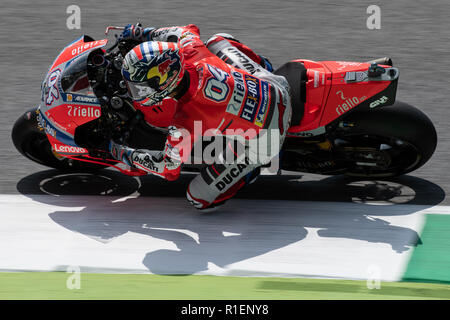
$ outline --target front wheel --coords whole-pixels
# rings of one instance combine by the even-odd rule
[[[396,101],[393,105],[377,108],[367,111],[356,111],[348,115],[340,124],[340,128],[333,141],[334,149],[347,165],[346,174],[363,177],[385,177],[402,175],[417,169],[426,163],[434,153],[437,143],[437,136],[435,128],[431,121],[423,112],[408,104]]]
[[[94,171],[107,167],[105,166],[64,158],[54,154],[50,143],[44,131],[38,126],[37,115],[37,108],[32,108],[23,114],[15,123],[12,130],[12,139],[16,148],[22,155],[35,162],[46,166],[64,171]]]

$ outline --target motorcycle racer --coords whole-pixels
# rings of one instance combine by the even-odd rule
[[[145,106],[150,106],[169,98],[177,100],[176,111],[169,129],[164,151],[129,148],[118,141],[111,141],[109,148],[113,157],[140,169],[171,181],[179,177],[182,164],[192,159],[192,151],[197,144],[203,148],[203,138],[225,137],[225,143],[221,149],[215,151],[214,162],[207,165],[196,178],[192,180],[187,189],[187,199],[198,209],[204,210],[218,207],[259,174],[259,168],[278,154],[289,126],[291,114],[290,88],[285,78],[273,74],[260,65],[272,70],[268,60],[255,54],[247,47],[229,35],[217,34],[205,44],[201,41],[198,27],[193,25],[155,29],[143,28],[139,24],[126,26],[121,38],[144,41],[127,53],[123,61],[122,74],[133,100]],[[248,142],[257,142],[258,148],[248,148]],[[265,148],[261,147],[260,141],[265,142]],[[228,162],[231,153],[232,162]]]

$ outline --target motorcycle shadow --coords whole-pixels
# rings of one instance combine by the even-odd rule
[[[305,174],[307,175],[261,175],[255,183],[246,187],[237,194],[233,199],[253,199],[276,200],[349,202],[361,203],[372,202],[382,204],[396,204],[427,205],[432,206],[437,205],[445,199],[445,191],[439,186],[425,179],[407,175],[393,178],[368,179],[345,176],[322,176]],[[187,187],[190,181],[194,178],[196,174],[182,174],[177,181],[171,182],[150,175],[141,177],[130,177],[111,170],[101,170],[96,173],[80,172],[65,173],[57,170],[46,170],[23,177],[16,185],[17,190],[24,195],[36,194],[65,195],[91,195],[128,196],[136,192],[142,197],[185,197]]]
[[[429,181],[411,176],[375,181],[345,177],[322,177],[280,176],[261,176],[258,181],[244,190],[221,210],[210,214],[200,214],[193,209],[184,198],[186,188],[193,176],[188,173],[175,182],[168,182],[155,177],[136,178],[124,176],[114,171],[104,170],[96,174],[84,173],[65,174],[54,170],[46,170],[23,178],[17,185],[18,192],[36,201],[59,206],[84,207],[80,212],[56,211],[49,214],[52,220],[70,231],[77,232],[102,243],[107,243],[126,233],[131,232],[162,240],[158,245],[151,244],[152,249],[141,261],[150,272],[157,274],[192,274],[244,261],[303,240],[309,235],[310,228],[316,229],[318,238],[343,238],[390,245],[394,252],[401,254],[422,243],[416,230],[390,223],[389,216],[400,216],[411,215],[441,202],[445,197],[444,190]]]

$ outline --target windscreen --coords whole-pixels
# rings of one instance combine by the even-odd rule
[[[83,95],[95,97],[93,90],[89,83],[87,73],[87,59],[90,54],[86,53],[76,58],[70,62],[66,67],[61,76],[61,86],[62,90],[66,93],[70,93]]]

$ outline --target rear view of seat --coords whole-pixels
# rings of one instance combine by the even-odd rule
[[[291,89],[292,111],[291,126],[299,125],[303,117],[304,113],[304,104],[306,97],[305,85],[307,77],[306,76],[306,69],[302,63],[298,62],[287,62],[275,71],[274,74],[284,76],[287,80],[289,84]]]

